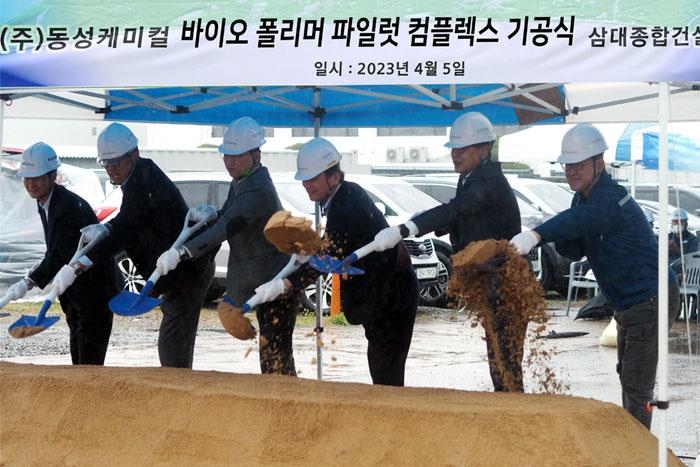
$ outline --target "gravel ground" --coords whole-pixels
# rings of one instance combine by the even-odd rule
[[[47,330],[29,338],[17,339],[4,332],[0,333],[0,359],[24,356],[51,355],[58,355],[69,354],[69,336],[67,324],[59,309],[52,308],[49,314],[59,314],[62,318]],[[144,343],[152,343],[156,345],[161,314],[157,311],[148,313],[139,317],[129,318],[115,316],[110,342],[110,346],[120,346]],[[219,319],[213,311],[204,309],[202,315],[200,326],[208,326],[208,322],[213,322],[213,318]],[[13,313],[11,316],[0,318],[0,324],[8,328],[19,316]]]
[[[17,339],[4,332],[0,332],[0,359],[19,357],[27,357],[41,355],[58,355],[69,354],[69,340],[68,327],[59,307],[53,306],[48,314],[53,315],[57,314],[62,317],[58,322],[45,331],[29,338]],[[157,345],[158,331],[161,317],[161,313],[157,310],[132,318],[115,316],[110,341],[110,347],[119,347],[149,344]],[[202,310],[198,331],[198,337],[206,335],[221,335],[226,334],[221,325],[215,306],[208,306]],[[452,311],[438,308],[420,307],[419,314],[423,316],[439,313],[452,313]],[[9,316],[0,318],[0,326],[7,328],[19,317],[17,313],[13,313]],[[308,322],[312,327],[315,318],[311,315],[298,318],[298,324]],[[41,305],[36,304],[36,313]],[[24,310],[25,315],[32,312]]]

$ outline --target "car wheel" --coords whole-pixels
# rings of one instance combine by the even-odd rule
[[[117,256],[117,265],[123,281],[124,286],[124,290],[139,294],[145,285],[146,281],[138,272],[131,258],[124,254]],[[209,303],[214,301],[221,297],[225,290],[224,286],[214,279],[206,294],[204,303]]]
[[[436,255],[438,259],[438,278],[437,283],[430,284],[423,287],[419,285],[420,289],[419,293],[420,297],[420,303],[425,306],[438,307],[445,307],[448,301],[447,292],[448,281],[452,274],[452,265],[451,260],[448,256],[441,252],[436,250]]]
[[[135,293],[140,293],[146,282],[143,278],[137,271],[133,262],[130,257],[123,254],[117,257],[117,264],[119,272],[122,277],[124,285],[124,290]]]
[[[323,315],[329,315],[330,313],[331,294],[332,286],[332,274],[328,274],[322,278],[321,285],[321,308]],[[301,302],[303,307],[308,311],[315,312],[316,308],[317,292],[317,284],[316,281],[314,283],[306,287],[301,293]]]

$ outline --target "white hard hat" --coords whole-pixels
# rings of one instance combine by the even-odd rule
[[[118,158],[126,154],[138,146],[138,140],[129,128],[122,124],[115,122],[106,127],[99,135],[97,141],[98,161]]]
[[[297,171],[295,175],[295,179],[303,181],[310,180],[327,169],[340,163],[342,157],[333,144],[323,138],[314,138],[303,145],[299,150],[297,157]]]
[[[21,177],[38,177],[48,173],[57,169],[60,164],[60,160],[54,150],[48,145],[42,142],[38,142],[29,147],[23,153],[20,168],[17,174]]]
[[[241,117],[230,124],[225,132],[223,143],[219,147],[220,152],[227,155],[241,155],[253,149],[259,148],[266,142],[263,128],[253,119],[249,117]]]
[[[688,214],[684,209],[680,208],[677,208],[672,214],[671,219],[674,220],[679,220],[683,221],[683,220],[687,221],[688,219]]]
[[[490,142],[495,141],[496,137],[492,124],[484,115],[478,112],[468,112],[456,118],[450,130],[449,140],[444,146],[448,148],[461,148],[481,143]]]
[[[609,148],[601,132],[594,126],[588,123],[581,123],[572,128],[567,131],[562,140],[561,147],[561,153],[557,160],[560,163],[577,163],[603,153]]]

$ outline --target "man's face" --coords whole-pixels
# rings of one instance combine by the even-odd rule
[[[679,233],[687,228],[687,221],[685,220],[673,219],[671,221],[671,231],[674,232]]]
[[[310,200],[316,202],[323,202],[328,196],[337,183],[334,183],[335,177],[330,177],[326,174],[322,172],[315,177],[309,180],[303,181],[302,184],[305,189],[306,190]]]
[[[566,178],[572,191],[585,195],[587,195],[591,188],[597,174],[599,174],[602,169],[599,168],[599,161],[602,161],[602,156],[600,159],[596,156],[577,163],[571,163],[563,164]]]
[[[479,144],[477,145],[473,145],[461,148],[453,148],[451,151],[451,156],[455,171],[460,174],[468,174],[480,165],[482,157],[484,157],[488,151],[488,145]]]
[[[116,185],[120,185],[125,182],[131,172],[136,160],[138,157],[137,151],[133,150],[120,157],[113,159],[103,160],[99,162],[105,169],[112,183]]]
[[[240,155],[224,155],[223,158],[226,169],[231,177],[236,180],[243,178],[245,174],[249,172],[252,169],[254,161],[250,151],[249,151]]]
[[[55,180],[55,172],[51,172],[37,177],[24,177],[23,182],[26,190],[30,197],[43,203],[47,200]]]

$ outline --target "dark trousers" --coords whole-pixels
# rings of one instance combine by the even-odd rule
[[[413,271],[402,272],[394,272],[396,277],[395,286],[401,288],[403,301],[397,301],[393,307],[388,307],[379,313],[379,318],[370,323],[363,323],[368,344],[367,354],[370,373],[374,384],[397,386],[404,386],[405,365],[410,346],[419,298],[418,293],[418,284]]]
[[[159,331],[158,346],[158,351],[161,364],[164,367],[192,368],[195,342],[200,314],[206,293],[213,279],[215,267],[213,261],[202,261],[201,265],[194,269],[192,274],[183,275],[182,280],[170,291],[164,294],[161,309],[163,315]]]
[[[622,392],[622,404],[625,409],[648,429],[651,427],[652,413],[646,410],[647,403],[653,399],[653,395],[658,357],[658,295],[651,299],[623,310],[615,312],[615,319],[617,323],[617,351],[618,355],[617,372],[619,376]],[[679,285],[669,285],[668,296],[668,305],[669,329],[673,322],[679,305]]]
[[[99,304],[78,304],[64,297],[61,301],[61,307],[65,315],[67,324],[69,328],[69,341],[72,363],[75,365],[79,364],[92,365],[103,365],[105,358],[111,333],[113,320],[113,313],[109,310],[107,301]]]
[[[511,321],[507,315],[496,310],[493,322],[494,329],[485,328],[485,333],[490,374],[495,391],[507,391],[524,392],[522,364],[524,350],[524,344],[527,328],[527,323],[515,322]],[[498,350],[499,360],[496,350]]]
[[[293,355],[293,335],[296,319],[296,314],[299,308],[299,298],[297,294],[256,306],[256,315],[260,329],[259,348],[260,367],[263,374],[278,374],[296,376],[295,363]]]

